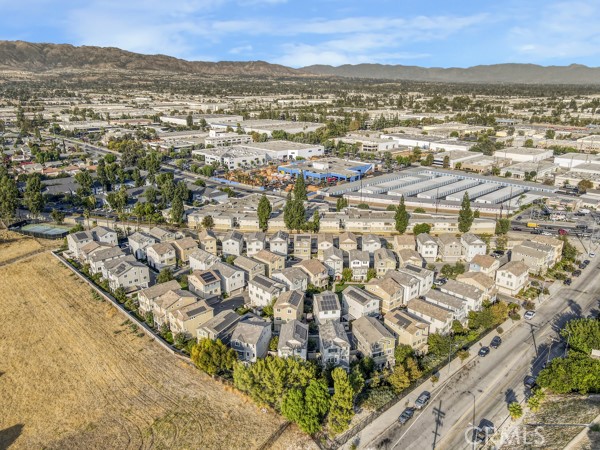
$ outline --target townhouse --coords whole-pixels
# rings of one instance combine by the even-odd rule
[[[312,237],[308,234],[299,234],[294,236],[294,257],[301,260],[306,260],[311,258]]]
[[[118,247],[109,247],[107,248],[99,248],[91,254],[89,256],[87,261],[89,264],[91,273],[95,274],[100,273],[103,278],[107,279],[107,274],[105,269],[105,265],[107,262],[126,257],[127,255],[123,250]]]
[[[118,246],[118,237],[117,232],[106,227],[96,226],[90,230],[92,234],[94,240],[98,242],[102,242],[108,244],[112,246]]]
[[[454,296],[467,302],[468,308],[471,311],[478,311],[482,308],[482,304],[485,297],[484,291],[470,284],[455,280],[449,279],[445,284],[439,287],[440,291]]]
[[[402,304],[406,305],[408,301],[422,294],[419,293],[421,284],[419,279],[412,275],[400,272],[397,270],[393,271],[388,271],[384,277],[384,279],[392,279],[403,288],[403,293]]]
[[[515,246],[512,250],[511,257],[511,261],[521,261],[529,268],[529,272],[535,274],[542,274],[546,272],[548,268],[553,265],[554,248],[541,244],[525,241],[523,244]]]
[[[429,323],[405,310],[400,309],[396,309],[391,311],[384,316],[384,324],[394,335],[397,341],[397,345],[407,345],[411,347],[418,353],[427,353],[428,349]]]
[[[307,360],[308,338],[308,334],[309,330],[308,325],[303,323],[298,320],[294,319],[282,325],[279,337],[277,352],[278,356],[282,358],[295,357],[303,360]]]
[[[415,250],[416,246],[416,243],[414,235],[401,234],[403,235],[398,235],[394,236],[393,241],[393,247],[396,252],[406,249],[409,250]]]
[[[469,271],[476,272],[480,272],[492,278],[495,278],[496,270],[500,267],[500,263],[498,259],[493,257],[489,255],[476,255],[469,264]]]
[[[299,290],[303,291],[303,292],[307,290],[310,279],[309,275],[303,270],[298,267],[294,266],[295,267],[286,268],[281,271],[277,272],[273,272],[271,278],[280,282],[286,285],[289,290]]]
[[[348,261],[349,267],[352,271],[352,276],[354,281],[367,281],[368,272],[370,265],[370,256],[368,252],[360,250],[354,249],[348,251]]]
[[[289,252],[289,234],[284,231],[277,231],[269,240],[269,250],[273,253],[284,256],[287,256]]]
[[[266,275],[266,265],[263,263],[252,258],[244,256],[238,256],[233,262],[234,266],[244,271],[246,284],[256,276],[259,275]]]
[[[350,232],[345,232],[340,235],[339,240],[339,248],[344,251],[349,252],[353,250],[358,250],[358,238],[354,233]]]
[[[288,289],[284,284],[262,275],[256,275],[248,284],[248,288],[249,298],[251,305],[260,308],[273,304],[280,294]]]
[[[195,302],[177,309],[171,310],[168,313],[168,319],[169,327],[173,335],[182,334],[189,338],[197,335],[197,330],[199,326],[205,323],[213,317],[214,309],[207,304],[206,300],[202,299]]]
[[[274,319],[274,327],[277,332],[283,323],[287,323],[293,320],[302,320],[304,313],[304,291],[296,290],[287,290],[289,291],[282,292],[277,299],[273,307]]]
[[[218,274],[213,270],[195,270],[188,277],[188,282],[189,290],[202,299],[210,299],[221,295],[221,280]]]
[[[147,247],[157,243],[155,238],[147,234],[139,232],[136,232],[128,237],[128,243],[132,253],[136,259],[141,260],[146,260],[146,251]]]
[[[478,289],[483,292],[483,301],[495,302],[496,298],[497,290],[494,279],[482,272],[473,272],[469,271],[457,276],[456,280],[462,283],[470,285]]]
[[[191,270],[206,270],[210,267],[216,262],[221,260],[219,257],[202,249],[197,249],[189,255],[189,264]]]
[[[334,243],[334,239],[332,235],[328,234],[321,234],[323,233],[317,235],[317,258],[322,261],[325,253],[328,250],[335,247]]]
[[[437,258],[438,254],[438,244],[436,239],[426,233],[421,233],[416,237],[417,249],[418,253],[428,262],[435,262]]]
[[[461,260],[462,256],[462,244],[460,239],[453,234],[449,233],[439,235],[437,238],[438,246],[438,257],[444,262],[452,263]]]
[[[266,249],[266,234],[262,232],[253,232],[249,233],[245,236],[246,248],[246,252],[248,256],[252,256],[264,249]]]
[[[209,268],[218,274],[221,284],[221,291],[222,295],[227,295],[231,296],[240,293],[244,288],[246,284],[245,281],[245,273],[241,270],[221,261],[217,261]]]
[[[176,291],[180,289],[179,283],[175,280],[170,281],[152,286],[143,290],[138,293],[138,299],[139,311],[142,315],[153,311],[155,301],[163,295],[170,291]]]
[[[307,274],[309,278],[309,283],[318,288],[326,287],[329,283],[329,276],[327,267],[320,262],[319,260],[315,259],[301,260],[296,266]]]
[[[212,231],[204,229],[198,234],[199,248],[213,255],[217,255],[218,251],[218,242],[216,237]]]
[[[395,308],[402,306],[404,298],[404,288],[393,279],[391,278],[375,278],[368,282],[365,286],[366,291],[376,296],[380,299],[380,304],[381,312],[384,314]]]
[[[430,303],[444,308],[452,312],[453,316],[453,320],[457,320],[464,326],[466,326],[468,322],[468,312],[469,310],[467,302],[447,293],[436,290],[432,290],[424,296],[426,301]]]
[[[406,266],[397,270],[398,272],[403,273],[412,277],[416,278],[419,282],[419,291],[418,295],[423,295],[430,290],[433,284],[434,275],[433,271],[422,267],[410,265],[406,265]]]
[[[398,261],[400,267],[404,267],[408,265],[412,265],[421,267],[424,265],[424,261],[422,257],[419,252],[413,249],[402,249],[397,251]]]
[[[319,324],[319,347],[321,355],[321,360],[324,365],[330,365],[334,367],[341,367],[347,371],[350,369],[350,355],[351,345],[343,325],[337,320],[330,320]]]
[[[285,267],[285,256],[277,254],[267,250],[261,250],[253,256],[253,260],[254,259],[265,264],[266,270],[266,275],[270,277],[274,271],[282,271]]]
[[[514,297],[516,295],[523,289],[527,287],[529,282],[529,267],[522,261],[517,261],[513,260],[500,267],[496,272],[496,277],[495,279],[497,288],[500,293]]]
[[[378,316],[380,309],[380,298],[367,291],[351,285],[346,288],[342,293],[342,314],[349,322],[363,316]]]
[[[167,242],[159,242],[159,243],[148,246],[146,250],[147,262],[149,266],[158,272],[164,268],[174,268],[176,265],[176,252],[173,246]]]
[[[189,255],[199,248],[198,244],[193,238],[189,238],[178,239],[171,242],[171,244],[175,250],[176,257],[180,262],[185,263],[189,263]]]
[[[81,232],[72,233],[67,235],[67,243],[69,251],[76,259],[80,259],[80,249],[87,244],[94,241],[93,234],[89,231],[79,231]]]
[[[454,317],[453,312],[448,309],[418,298],[414,298],[407,303],[407,312],[428,323],[429,323],[429,332],[432,333],[446,334],[450,331]]]
[[[382,277],[390,270],[395,270],[397,266],[396,256],[392,250],[385,248],[379,248],[374,251],[373,256],[373,267],[376,271],[377,277]]]
[[[372,234],[362,235],[361,242],[361,249],[371,254],[373,254],[378,250],[382,248],[382,244],[381,239],[377,236]]]
[[[232,230],[225,234],[222,240],[222,252],[224,256],[241,256],[243,251],[244,243],[244,235],[238,231]]]
[[[231,337],[229,346],[234,349],[238,355],[238,360],[246,363],[255,362],[259,359],[266,357],[270,340],[272,335],[270,322],[261,319],[257,317],[250,317],[237,323]]]
[[[483,255],[487,254],[487,246],[485,242],[476,235],[472,233],[466,233],[461,236],[461,243],[462,247],[463,257],[468,263],[477,255]]]
[[[237,324],[244,318],[249,316],[241,316],[232,310],[223,310],[197,328],[197,340],[199,341],[203,339],[220,340],[225,344],[229,344],[232,335]]]
[[[313,295],[313,316],[318,324],[322,324],[328,321],[336,320],[338,321],[341,319],[342,311],[338,296],[334,293],[330,291],[324,291],[324,292]]]
[[[335,247],[329,249],[324,251],[323,258],[323,263],[327,268],[329,276],[333,277],[335,279],[339,279],[341,278],[344,266],[344,258],[343,251]]]
[[[363,357],[369,357],[373,359],[376,368],[380,369],[393,366],[395,362],[394,353],[396,339],[390,331],[386,329],[384,325],[375,318],[367,316],[364,316],[359,318],[352,323],[352,337],[353,345]]]
[[[155,325],[158,329],[163,326],[170,326],[169,319],[169,313],[170,313],[184,307],[195,304],[199,299],[191,292],[180,289],[173,289],[154,299],[152,310]]]
[[[148,288],[150,281],[150,272],[148,267],[144,264],[134,260],[128,260],[125,257],[117,262],[117,264],[107,270],[107,279],[111,290],[122,288],[128,291],[134,290],[140,288]]]

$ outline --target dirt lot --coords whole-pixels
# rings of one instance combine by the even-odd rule
[[[15,259],[47,249],[52,249],[60,247],[63,241],[56,241],[37,239],[10,231],[4,230],[0,230],[0,266]]]
[[[540,436],[534,434],[531,427],[527,428],[531,433],[532,441],[540,443],[543,436],[543,449],[562,449],[585,428],[578,426],[565,426],[569,424],[588,424],[600,413],[600,399],[592,397],[588,398],[580,396],[550,396],[542,404],[540,410],[536,413],[527,410],[524,419],[524,423],[531,424],[543,424],[538,429]],[[594,448],[593,446],[587,447],[587,445],[597,441],[597,434],[590,432],[586,440],[581,442],[577,448]],[[513,439],[502,449],[519,449],[523,448],[522,442],[518,443],[518,437],[524,437],[518,435]]]
[[[247,399],[213,380],[169,354],[132,326],[107,303],[93,300],[88,286],[78,279],[47,252],[0,268],[0,374],[0,448],[28,449],[33,448],[65,449],[140,448],[240,449],[258,448],[268,442],[275,448],[314,448],[314,442],[291,426],[275,441],[268,440],[285,423],[277,414],[258,409]]]

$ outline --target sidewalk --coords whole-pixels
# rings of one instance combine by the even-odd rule
[[[349,441],[340,448],[346,449],[350,449],[353,444],[358,445],[354,448],[363,449],[369,449],[390,427],[396,424],[398,418],[404,409],[408,406],[413,405],[418,396],[424,391],[429,391],[432,396],[430,400],[430,405],[434,400],[440,394],[449,382],[464,369],[467,370],[469,365],[478,359],[478,354],[479,344],[484,345],[488,345],[496,333],[491,332],[482,339],[471,346],[470,357],[463,362],[457,356],[448,364],[439,369],[438,375],[439,379],[435,384],[431,382],[431,377],[405,396],[398,399],[397,403],[384,412],[376,419],[353,437],[348,440]],[[508,319],[499,326],[504,330],[502,336],[504,337],[512,331],[522,321],[514,321]]]

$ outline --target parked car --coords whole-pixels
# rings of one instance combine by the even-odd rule
[[[535,311],[529,310],[525,312],[523,317],[524,317],[525,320],[531,320],[535,315],[536,314]]]
[[[406,408],[401,414],[397,420],[401,423],[399,424],[404,424],[413,417],[414,413],[414,409],[412,408]]]
[[[482,419],[480,422],[478,427],[474,429],[474,434],[473,438],[475,442],[482,445],[486,443],[493,434],[495,434],[495,428],[494,424],[490,421],[486,419]]]
[[[584,264],[586,266],[590,264],[590,260],[586,260],[588,259],[584,260],[582,264]]]
[[[563,282],[564,285],[570,286],[572,283],[572,279],[570,278],[566,278]]]
[[[536,385],[536,378],[530,375],[525,377],[524,382],[525,387],[529,389],[533,389]]]
[[[447,281],[447,279],[445,278],[438,278],[438,279],[434,281],[434,285],[439,286],[440,286],[444,285]]]
[[[490,352],[490,348],[486,346],[482,347],[481,347],[478,353],[478,354],[480,357],[484,357],[488,355]]]
[[[582,273],[581,270],[576,270],[572,272],[572,276],[577,277],[579,277],[581,274]]]
[[[491,347],[495,349],[496,349],[501,345],[502,341],[503,340],[499,337],[501,336],[495,336],[492,340],[490,344]]]
[[[430,399],[431,395],[429,391],[423,391],[419,396],[415,402],[415,406],[417,409],[421,409],[427,404]]]
[[[512,227],[512,230],[515,231],[522,231],[522,228],[520,227]]]
[[[589,252],[588,255],[593,258],[597,255],[593,252]]]

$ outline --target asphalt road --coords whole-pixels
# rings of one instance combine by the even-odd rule
[[[465,434],[470,432],[472,424],[478,426],[482,418],[490,420],[497,428],[508,419],[507,403],[524,401],[528,392],[523,383],[525,376],[539,372],[548,358],[548,352],[551,346],[551,359],[564,353],[564,342],[559,342],[557,331],[567,321],[575,317],[587,316],[591,310],[599,310],[600,278],[597,273],[595,260],[571,287],[565,287],[538,307],[536,315],[530,322],[524,321],[503,336],[503,344],[497,349],[491,349],[489,356],[476,358],[445,384],[432,392],[432,398],[427,407],[420,411],[405,425],[394,424],[380,436],[372,437],[362,436],[363,447],[375,448],[384,441],[387,448],[402,449],[468,449],[472,446],[465,438]],[[486,346],[495,334],[491,333],[483,342]]]

